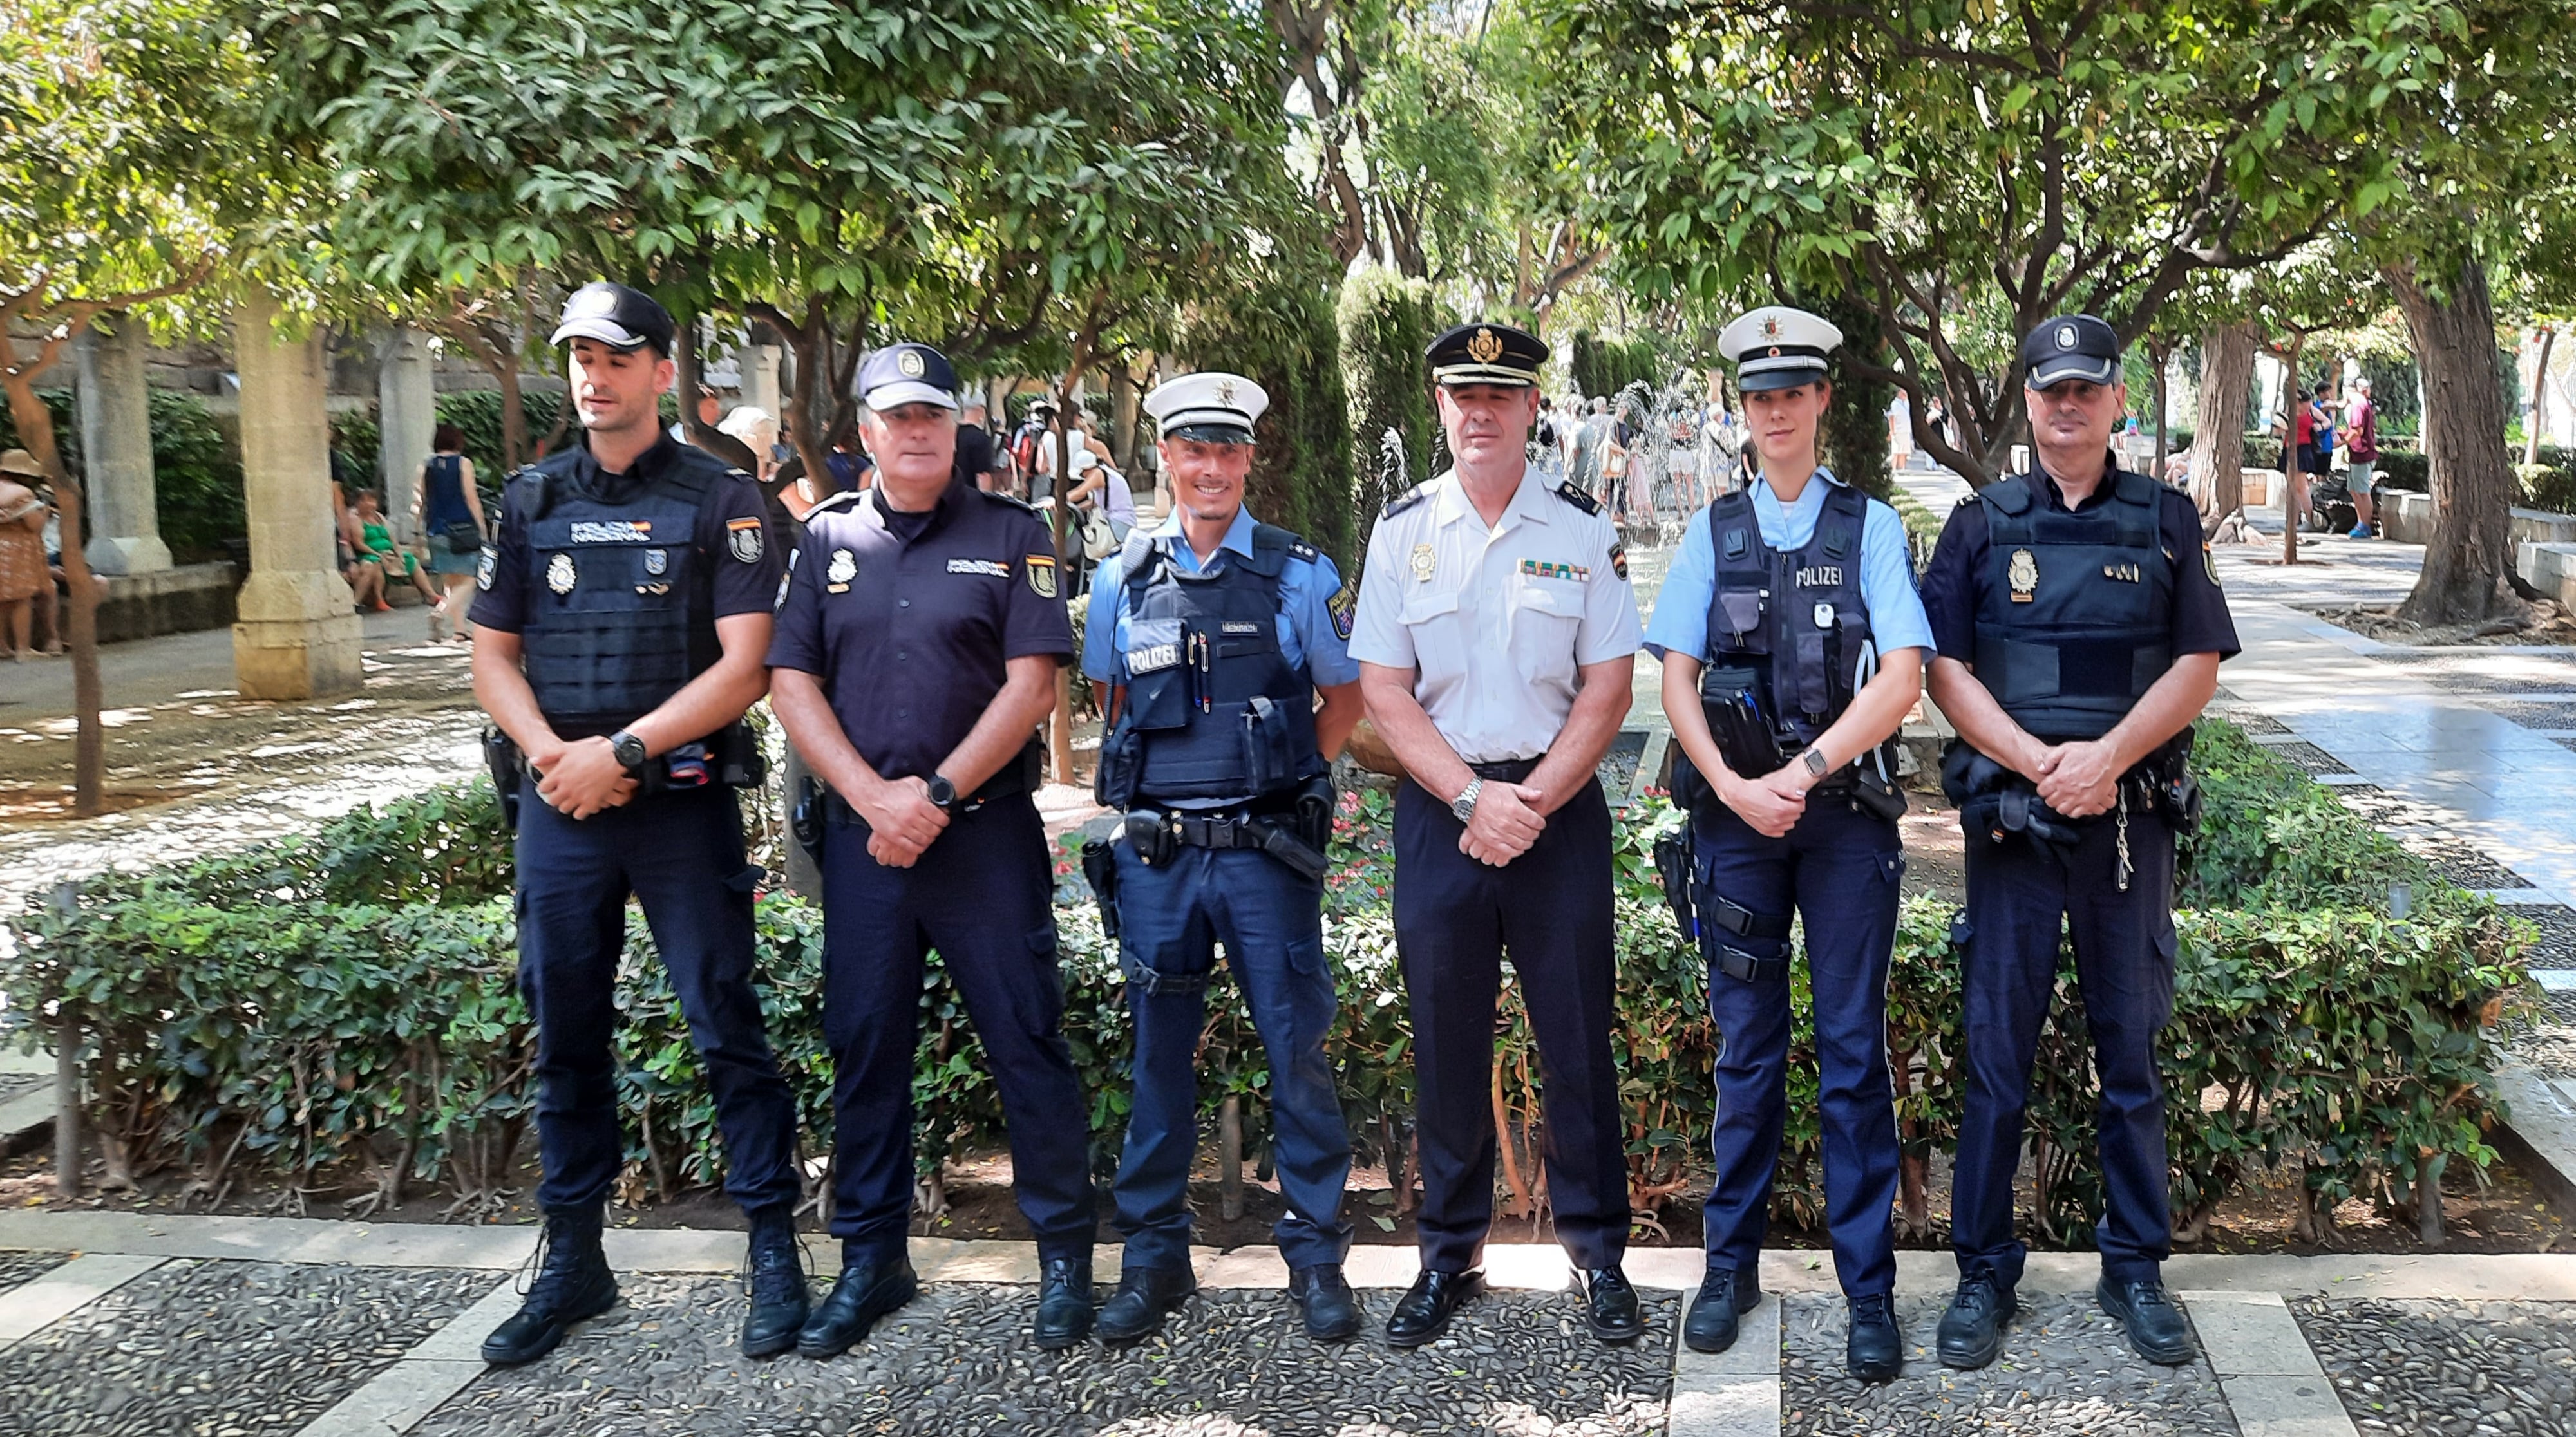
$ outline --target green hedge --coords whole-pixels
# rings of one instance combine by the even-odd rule
[[[197,394],[153,388],[148,397],[155,476],[156,511],[162,538],[180,563],[225,557],[225,542],[246,537],[246,504],[237,435],[214,417]],[[62,460],[76,475],[85,472],[74,395],[68,388],[38,391],[52,416]],[[0,405],[0,449],[21,444],[5,405]]]
[[[2530,507],[2560,513],[2576,513],[2576,449],[2552,445],[2541,445],[2538,450],[2538,463],[2516,464],[2516,471],[2522,490],[2521,502]]]
[[[1358,545],[1353,532],[1353,450],[1333,294],[1315,277],[1281,276],[1196,310],[1183,326],[1174,348],[1195,368],[1234,368],[1260,384],[1271,404],[1258,426],[1256,456],[1247,483],[1246,502],[1257,516],[1296,532],[1329,555],[1347,573]]]
[[[1340,357],[1348,404],[1354,480],[1354,561],[1364,553],[1366,538],[1386,501],[1434,475],[1443,447],[1422,358],[1438,326],[1430,285],[1372,265],[1344,282],[1337,304]],[[1344,570],[1356,582],[1356,564]]]
[[[68,1001],[95,1042],[86,1064],[94,1130],[111,1139],[122,1171],[184,1168],[211,1190],[248,1165],[313,1186],[407,1173],[475,1194],[498,1185],[532,1104],[528,1018],[511,982],[513,941],[501,836],[480,782],[342,818],[306,840],[92,884],[75,912],[35,909],[10,920],[18,951],[0,964],[12,1022],[44,1023]],[[2177,1219],[2186,1227],[2264,1170],[2293,1172],[2316,1208],[2356,1193],[2401,1202],[2423,1162],[2489,1163],[2495,1001],[2520,983],[2528,927],[2432,875],[2321,790],[2221,724],[2204,723],[2201,755],[2212,820],[2185,854],[2175,1018],[2163,1041]],[[1713,1105],[1704,964],[1677,939],[1653,875],[1651,842],[1682,815],[1652,801],[1617,825],[1618,1022],[1632,1184],[1646,1208],[1699,1182]],[[1386,799],[1346,797],[1327,894],[1327,937],[1343,999],[1328,1051],[1365,1156],[1403,1152],[1412,1096],[1409,1031],[1392,933]],[[711,1098],[642,924],[633,924],[617,1002],[631,1197],[713,1182],[718,1163]],[[1918,1219],[1929,1158],[1953,1143],[1964,1089],[1955,910],[1919,895],[1905,904],[1888,992],[1910,1206]],[[1095,1165],[1110,1171],[1127,1109],[1128,1022],[1114,962],[1067,854],[1057,866],[1067,1032],[1092,1110]],[[2039,1148],[2043,1230],[2062,1244],[2085,1244],[2103,1199],[2091,1154],[2094,1101],[2079,1009],[2062,1002],[2045,1034],[2029,1116]],[[808,1153],[828,1143],[828,1066],[820,1030],[820,916],[801,899],[773,893],[758,901],[763,1009],[803,1114]],[[934,958],[921,997],[924,1039],[915,1071],[922,1163],[1002,1141],[998,1096],[958,1001]],[[1785,1158],[1774,1201],[1781,1216],[1812,1224],[1823,1204],[1814,1051],[1800,970]],[[1204,1105],[1239,1093],[1258,1147],[1266,1062],[1237,988],[1220,982],[1203,1043]],[[1498,1026],[1503,1095],[1525,1184],[1536,1174],[1537,1062],[1519,992],[1507,987]],[[2408,918],[2388,916],[2388,882],[2415,886]],[[2061,957],[2060,995],[2072,993],[2072,956]]]

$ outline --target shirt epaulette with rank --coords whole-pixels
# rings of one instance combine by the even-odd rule
[[[1569,481],[1554,491],[1558,498],[1588,515],[1599,515],[1603,510],[1599,501]]]
[[[848,506],[863,498],[866,490],[837,490],[807,508],[806,515],[808,521],[815,514],[840,506]]]
[[[1315,547],[1301,539],[1292,539],[1288,546],[1288,553],[1294,558],[1312,564],[1319,558],[1319,552]]]
[[[1436,481],[1427,481],[1388,502],[1381,511],[1381,518],[1390,518],[1405,511],[1429,498],[1436,489]]]
[[[1034,514],[1038,512],[1032,504],[1015,496],[997,491],[976,488],[975,492],[987,500],[996,502]]]

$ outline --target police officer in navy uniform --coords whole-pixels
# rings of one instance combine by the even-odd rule
[[[1525,454],[1546,345],[1506,324],[1467,324],[1442,334],[1427,354],[1454,468],[1387,505],[1372,533],[1353,638],[1368,714],[1409,774],[1396,799],[1394,920],[1412,1017],[1424,1203],[1418,1220],[1423,1271],[1389,1317],[1389,1342],[1412,1347],[1436,1339],[1475,1288],[1491,1210],[1496,1136],[1490,1099],[1499,964],[1508,952],[1543,1063],[1548,1191],[1558,1237],[1571,1258],[1590,1330],[1603,1341],[1630,1341],[1644,1332],[1638,1300],[1621,1267],[1630,1220],[1623,1122],[1609,1040],[1615,1005],[1611,817],[1595,771],[1628,710],[1639,624],[1618,532],[1597,501],[1570,484],[1551,487]]]
[[[2096,1297],[2146,1359],[2173,1365],[2195,1355],[2189,1324],[2162,1287],[2159,1266],[2169,1251],[2168,1159],[2156,1045],[2173,999],[2175,939],[2170,913],[2176,832],[2195,818],[2198,802],[2185,766],[2192,722],[2214,693],[2219,662],[2240,647],[2190,499],[2143,475],[2117,469],[2107,444],[2125,406],[2119,339],[2102,319],[2080,314],[2042,323],[2020,345],[2038,466],[1990,485],[1951,514],[1921,586],[1936,643],[1930,694],[1959,733],[1943,771],[1968,841],[1963,974],[1968,1085],[1954,1171],[1953,1242],[1962,1279],[1938,1332],[1938,1357],[1956,1368],[1982,1367],[2000,1352],[2026,1250],[2014,1236],[2014,1189],[2035,1040],[2052,1001],[2061,928],[2070,933],[2099,1085],[2098,1140],[2108,1205],[2095,1233],[2103,1267]]]
[[[1685,1320],[1684,1340],[1697,1351],[1725,1351],[1759,1297],[1758,1265],[1785,1116],[1792,914],[1802,917],[1819,1062],[1828,1225],[1849,1310],[1846,1358],[1856,1378],[1885,1382],[1899,1374],[1903,1342],[1891,1308],[1896,1267],[1891,1212],[1900,1166],[1887,1054],[1885,993],[1904,867],[1897,821],[1905,809],[1889,742],[1920,694],[1923,654],[1931,647],[1901,519],[1817,465],[1817,430],[1832,396],[1826,360],[1843,336],[1829,321],[1797,309],[1767,306],[1739,317],[1719,335],[1719,353],[1735,363],[1761,476],[1691,521],[1659,597],[1645,644],[1663,660],[1663,703],[1687,763],[1673,785],[1692,812],[1687,886],[1723,1045],[1716,1065],[1715,1180],[1704,1213],[1707,1273]]]
[[[1274,1232],[1308,1334],[1332,1342],[1355,1335],[1363,1316],[1341,1270],[1353,1229],[1342,1213],[1351,1148],[1324,1042],[1339,1013],[1334,975],[1324,953],[1320,906],[1334,801],[1327,766],[1360,718],[1359,674],[1345,647],[1356,604],[1330,559],[1288,531],[1257,522],[1242,502],[1267,394],[1244,376],[1209,371],[1176,378],[1146,396],[1176,504],[1165,522],[1136,532],[1095,577],[1085,639],[1085,673],[1115,687],[1098,775],[1099,800],[1125,815],[1122,837],[1084,854],[1117,934],[1135,1028],[1135,1094],[1116,1191],[1117,1227],[1126,1236],[1119,1287],[1099,1314],[1103,1338],[1128,1342],[1148,1334],[1193,1290],[1187,1184],[1198,1137],[1195,1068],[1215,943],[1222,941],[1269,1058],[1272,1149],[1285,1209]]]
[[[546,1253],[523,1307],[484,1342],[487,1362],[529,1362],[555,1347],[569,1324],[607,1310],[618,1293],[601,1248],[602,1205],[623,1161],[611,1040],[627,898],[638,898],[706,1069],[728,1157],[727,1190],[751,1220],[752,1307],[741,1337],[747,1356],[773,1356],[792,1344],[809,1305],[791,1215],[800,1195],[793,1099],[770,1054],[753,985],[753,898],[762,871],[746,861],[734,786],[759,782],[756,750],[739,719],[764,692],[778,563],[764,536],[765,501],[752,478],[662,432],[656,406],[673,379],[671,316],[650,297],[621,285],[595,282],[571,296],[553,342],[570,346],[568,378],[584,441],[511,477],[496,538],[480,560],[472,669],[476,697],[517,751],[497,747],[496,775],[516,810],[520,983],[536,1022]]]
[[[937,949],[982,1042],[1009,1129],[1016,1196],[1036,1239],[1042,1277],[1034,1340],[1041,1349],[1067,1348],[1090,1331],[1094,1215],[1087,1114],[1064,1038],[1050,856],[1034,800],[1041,756],[1034,730],[1054,709],[1058,670],[1074,651],[1047,527],[1025,503],[983,490],[954,470],[958,383],[948,360],[930,346],[899,342],[868,355],[857,378],[877,480],[869,490],[836,494],[811,510],[778,597],[772,703],[797,751],[825,788],[811,800],[826,923],[825,1031],[835,1065],[835,1202],[830,1228],[844,1243],[842,1274],[797,1343],[806,1357],[835,1357],[918,1291],[906,1246],[914,1181],[912,1087],[925,949]]]

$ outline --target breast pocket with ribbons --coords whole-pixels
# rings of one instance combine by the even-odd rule
[[[1525,681],[1540,684],[1570,684],[1576,671],[1575,650],[1584,608],[1581,586],[1571,581],[1524,578],[1514,589],[1511,600],[1509,649],[1516,668]]]

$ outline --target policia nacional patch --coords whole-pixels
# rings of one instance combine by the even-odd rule
[[[1045,554],[1034,554],[1026,556],[1025,563],[1028,584],[1032,591],[1043,599],[1055,599],[1058,594],[1057,565],[1054,556]]]
[[[730,518],[727,522],[729,550],[738,561],[748,564],[759,563],[763,553],[763,520],[756,516]]]

